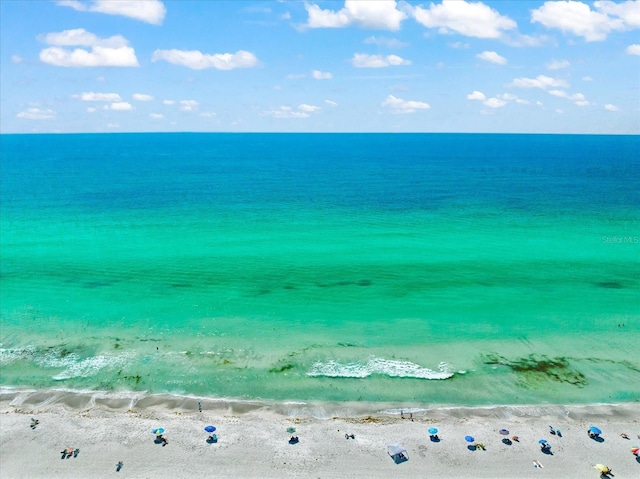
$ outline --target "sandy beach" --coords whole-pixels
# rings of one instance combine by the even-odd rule
[[[212,474],[218,477],[259,478],[307,477],[330,478],[336,477],[527,478],[598,478],[600,473],[592,467],[598,463],[609,465],[616,479],[639,477],[640,463],[629,450],[640,443],[640,423],[636,404],[569,406],[524,406],[481,408],[392,408],[382,405],[376,413],[345,417],[323,417],[322,407],[301,403],[272,405],[165,396],[147,396],[140,400],[105,398],[90,394],[4,391],[0,405],[0,473],[3,478],[50,478],[157,477],[186,478]],[[395,443],[406,447],[408,460],[397,464],[387,453],[387,445]],[[207,443],[206,425],[215,425],[218,443]],[[592,424],[603,430],[599,442],[588,437],[587,430]],[[469,450],[466,434],[483,444],[485,449]],[[156,441],[152,429],[162,427],[168,444]],[[80,449],[76,457],[62,458],[61,452],[66,448]],[[548,439],[552,453],[541,451],[538,439]],[[432,441],[427,430],[438,427],[439,442]],[[289,444],[291,426],[299,440],[298,444]],[[549,434],[549,425],[561,431],[561,436]],[[502,442],[505,437],[519,437],[509,445]],[[508,436],[498,433],[503,427],[509,430]],[[344,411],[354,411],[346,404]],[[38,423],[31,427],[33,417]]]

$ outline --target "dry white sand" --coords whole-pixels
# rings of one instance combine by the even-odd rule
[[[0,396],[0,475],[2,479],[25,478],[197,478],[209,476],[228,478],[379,478],[599,478],[599,473],[592,466],[601,462],[612,468],[615,479],[640,478],[640,462],[630,451],[631,447],[640,445],[640,422],[637,403],[616,405],[470,408],[429,408],[414,412],[412,420],[388,409],[362,417],[320,419],[303,414],[283,414],[270,407],[253,404],[243,408],[202,400],[203,412],[198,412],[197,399],[170,404],[149,398],[137,404],[105,404],[93,400],[88,404],[77,404],[77,399],[47,401],[46,390],[36,401],[32,395],[29,405],[13,393]],[[387,454],[387,444],[400,443],[407,449],[409,460],[397,465]],[[208,445],[203,427],[209,424],[217,426],[218,443]],[[486,450],[470,451],[464,435],[471,435],[485,444]],[[520,439],[511,445],[501,443],[500,428],[506,428]],[[168,445],[155,444],[151,430],[163,426]],[[602,443],[590,439],[586,431],[592,423],[602,429]],[[537,441],[545,437],[551,444],[552,455],[542,453]],[[61,451],[69,447],[81,449],[77,456],[61,460]],[[441,442],[431,442],[426,430],[437,426]],[[294,427],[300,443],[290,446],[287,427]],[[561,430],[562,437],[549,434],[549,424]],[[32,417],[40,422],[35,429],[30,428]],[[116,471],[117,461],[123,461],[122,470]],[[345,434],[354,434],[356,439],[345,439]],[[534,467],[534,460],[539,461],[543,468]],[[621,438],[620,433],[627,433],[630,439]]]

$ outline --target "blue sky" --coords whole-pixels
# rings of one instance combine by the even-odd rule
[[[431,2],[374,0],[336,1],[171,1],[79,0],[49,1],[1,0],[0,5],[0,132],[63,132],[215,131],[226,132],[495,132],[640,134],[640,1],[489,1],[439,0]]]

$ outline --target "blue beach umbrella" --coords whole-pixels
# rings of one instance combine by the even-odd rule
[[[499,434],[504,435],[508,435],[509,433],[510,432],[506,429],[500,429],[499,432]]]
[[[432,434],[436,434],[438,433],[438,429],[436,428],[429,428],[428,431],[428,433],[434,435]]]
[[[213,433],[216,429],[217,428],[211,425],[209,425],[205,427],[204,430],[209,433]]]
[[[537,442],[540,444],[547,444],[548,441],[545,439],[541,439]]]
[[[157,429],[153,429],[152,432],[153,434],[160,435],[164,433],[165,432],[164,428],[155,428]]]
[[[473,442],[475,441],[474,437],[467,435],[464,439],[468,442]]]
[[[602,434],[602,431],[598,428],[594,426],[590,426],[588,430],[595,434]]]

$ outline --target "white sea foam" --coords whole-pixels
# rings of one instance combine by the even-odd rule
[[[35,347],[31,346],[27,346],[22,348],[0,348],[0,365],[3,365],[26,359],[33,359],[37,352]]]
[[[77,377],[87,377],[95,375],[101,370],[108,367],[121,367],[127,363],[128,359],[125,355],[121,356],[108,356],[100,355],[88,358],[80,359],[76,354],[71,354],[62,358],[49,360],[47,365],[53,367],[63,367],[66,369],[51,377],[55,380],[62,380]]]
[[[28,360],[43,368],[63,369],[51,378],[57,380],[62,380],[77,377],[89,377],[94,375],[104,368],[115,367],[121,367],[130,361],[131,354],[125,353],[117,356],[101,355],[86,358],[82,358],[76,353],[67,354],[63,355],[60,350],[54,349],[48,350],[44,353],[33,346],[27,346],[19,348],[4,348],[0,349],[0,364],[3,365],[22,360]]]
[[[370,357],[366,363],[359,362],[347,363],[343,363],[333,360],[314,363],[307,375],[311,377],[333,377],[356,378],[366,378],[373,375],[380,375],[392,377],[407,378],[413,378],[435,380],[439,380],[451,378],[454,374],[451,368],[447,363],[441,362],[438,366],[438,371],[423,367],[410,361],[392,360],[376,357]]]

